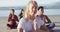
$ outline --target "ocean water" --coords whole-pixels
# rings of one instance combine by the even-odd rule
[[[10,10],[0,10],[0,17],[8,17],[10,13]],[[17,15],[19,15],[21,10],[15,10],[15,15],[19,16]]]
[[[60,15],[60,9],[44,9],[44,14],[47,15]],[[0,10],[0,17],[8,17],[8,16],[10,12],[10,10]],[[18,16],[20,14],[20,10],[15,10],[15,14]]]
[[[47,15],[60,15],[60,9],[44,9],[44,14]]]

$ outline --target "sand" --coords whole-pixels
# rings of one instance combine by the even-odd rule
[[[8,21],[7,22],[7,17],[0,17],[0,32],[17,32],[17,29],[7,29],[6,25]],[[51,16],[53,15],[48,15],[48,16],[52,22],[58,23],[60,23],[60,15],[55,15]],[[55,29],[57,29],[56,27]],[[60,30],[60,27],[59,28]],[[59,24],[59,25],[60,25],[60,24]]]

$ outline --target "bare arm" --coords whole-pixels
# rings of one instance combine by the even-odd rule
[[[47,17],[49,16],[44,15],[47,21],[46,23],[51,23],[51,20]]]
[[[17,16],[16,17],[16,21],[19,22],[19,20]]]
[[[42,29],[44,29],[44,31],[49,32],[49,30],[45,25],[44,23],[42,26]]]
[[[8,17],[8,22],[12,21],[11,20],[11,17]]]
[[[18,32],[23,32],[23,29],[21,27],[19,30],[18,28]]]
[[[33,32],[39,31],[38,30],[38,28],[36,18],[34,21],[34,28]]]

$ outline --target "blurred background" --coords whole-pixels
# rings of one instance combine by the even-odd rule
[[[11,9],[15,9],[15,14],[18,16],[20,13],[21,9],[25,9],[25,8],[27,4],[30,0],[0,0],[0,32],[17,32],[17,30],[16,29],[10,30],[6,29],[6,25],[8,21],[7,22],[7,18]],[[60,0],[34,0],[37,1],[38,5],[38,7],[41,6],[45,7],[44,8],[44,14],[47,15],[48,15],[48,16],[52,22],[54,22],[56,25],[57,26],[53,29],[57,31],[54,32],[59,32],[60,30],[60,23],[59,25],[60,21]],[[37,14],[38,14],[38,13],[37,12]]]

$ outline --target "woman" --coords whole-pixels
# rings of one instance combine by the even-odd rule
[[[19,15],[20,20],[23,16],[23,13],[24,11],[25,10],[21,9],[21,13]]]
[[[55,26],[55,24],[51,22],[51,21],[48,17],[47,15],[43,15],[44,11],[44,7],[43,6],[39,6],[41,7],[38,7],[39,15],[36,16],[38,16],[42,19],[40,20],[43,20],[45,24],[50,24],[46,26],[48,27],[47,28],[50,30],[52,30]]]
[[[36,24],[35,21],[37,22],[35,19],[35,15],[37,11],[37,5],[36,1],[29,1],[28,5],[26,9],[26,11],[24,11],[24,17],[20,19],[20,20],[19,24],[17,28],[18,28],[18,32],[25,32],[23,31],[28,32],[35,32],[39,30],[40,30],[40,26],[38,25],[34,25]],[[38,26],[39,26],[39,28],[35,27]],[[48,30],[47,28],[46,31]],[[39,22],[39,21],[38,20],[38,22]],[[42,26],[43,26],[43,25],[42,24]],[[44,27],[45,27],[45,26],[44,25]]]
[[[14,9],[11,9],[8,19],[8,23],[7,26],[11,29],[17,28],[17,22],[19,22],[18,17],[13,13],[15,12]]]
[[[30,14],[30,10],[32,10],[31,7],[33,7],[34,9],[36,9],[34,8],[35,6],[33,4],[37,5],[35,3],[33,3],[33,1],[31,1],[28,3],[28,6],[26,7],[26,10],[24,12],[23,18],[20,19],[19,24],[17,28],[18,29],[18,32],[24,32],[25,31],[25,32],[32,32],[32,30],[34,30],[34,28],[33,28],[33,19],[34,19],[34,16],[30,16],[33,15],[33,13]],[[31,20],[30,17],[31,17]],[[33,6],[32,6],[33,5]],[[34,7],[33,6],[34,6]]]

